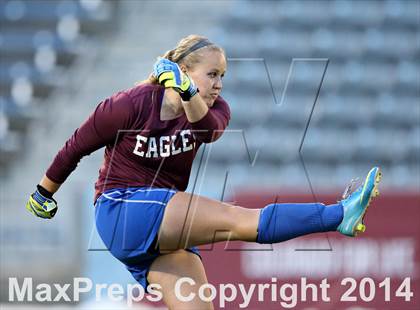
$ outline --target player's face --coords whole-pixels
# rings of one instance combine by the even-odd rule
[[[226,60],[224,54],[218,51],[209,50],[201,52],[203,61],[197,64],[190,70],[187,73],[193,80],[199,90],[200,95],[209,107],[213,106],[214,102],[219,95],[222,89],[222,79],[225,73],[226,69]]]

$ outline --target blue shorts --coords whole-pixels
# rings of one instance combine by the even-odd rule
[[[168,202],[177,191],[163,188],[138,187],[137,188],[115,189],[109,190],[103,193],[97,200],[95,204],[95,214],[97,230],[106,247],[111,253],[115,257],[123,263],[137,281],[146,289],[148,284],[147,279],[147,274],[154,259],[161,255],[157,242],[158,233],[163,217],[165,208]],[[195,253],[201,258],[197,248],[193,247],[185,250]]]

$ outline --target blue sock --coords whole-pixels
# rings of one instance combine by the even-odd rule
[[[262,209],[259,220],[257,242],[260,243],[275,243],[285,241],[300,236],[312,233],[318,232],[335,231],[342,220],[343,216],[343,208],[341,204],[335,204],[326,206],[320,203],[286,203],[284,204],[271,204]]]

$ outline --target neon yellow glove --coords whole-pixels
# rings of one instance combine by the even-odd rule
[[[191,97],[195,95],[198,91],[198,89],[195,85],[193,81],[187,75],[182,72],[177,63],[176,63],[164,58],[161,58],[155,63],[154,68],[154,74],[158,79],[159,83],[167,88],[173,88],[180,94],[181,98],[185,101],[189,101]]]
[[[36,191],[30,196],[28,201],[26,205],[26,209],[36,216],[47,219],[51,219],[56,213],[58,209],[57,202],[52,198],[52,194],[39,185],[38,185]]]

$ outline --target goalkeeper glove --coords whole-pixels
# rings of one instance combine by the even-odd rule
[[[177,63],[176,63],[164,58],[160,58],[154,65],[154,75],[158,80],[160,84],[167,88],[171,87],[179,93],[183,101],[189,101],[191,97],[197,94],[198,90],[193,81],[187,75],[182,72]]]
[[[26,205],[26,209],[32,213],[36,216],[47,219],[51,219],[56,213],[58,209],[57,203],[52,197],[52,193],[49,192],[41,186],[37,184],[37,189],[34,193],[30,195],[29,199]]]

